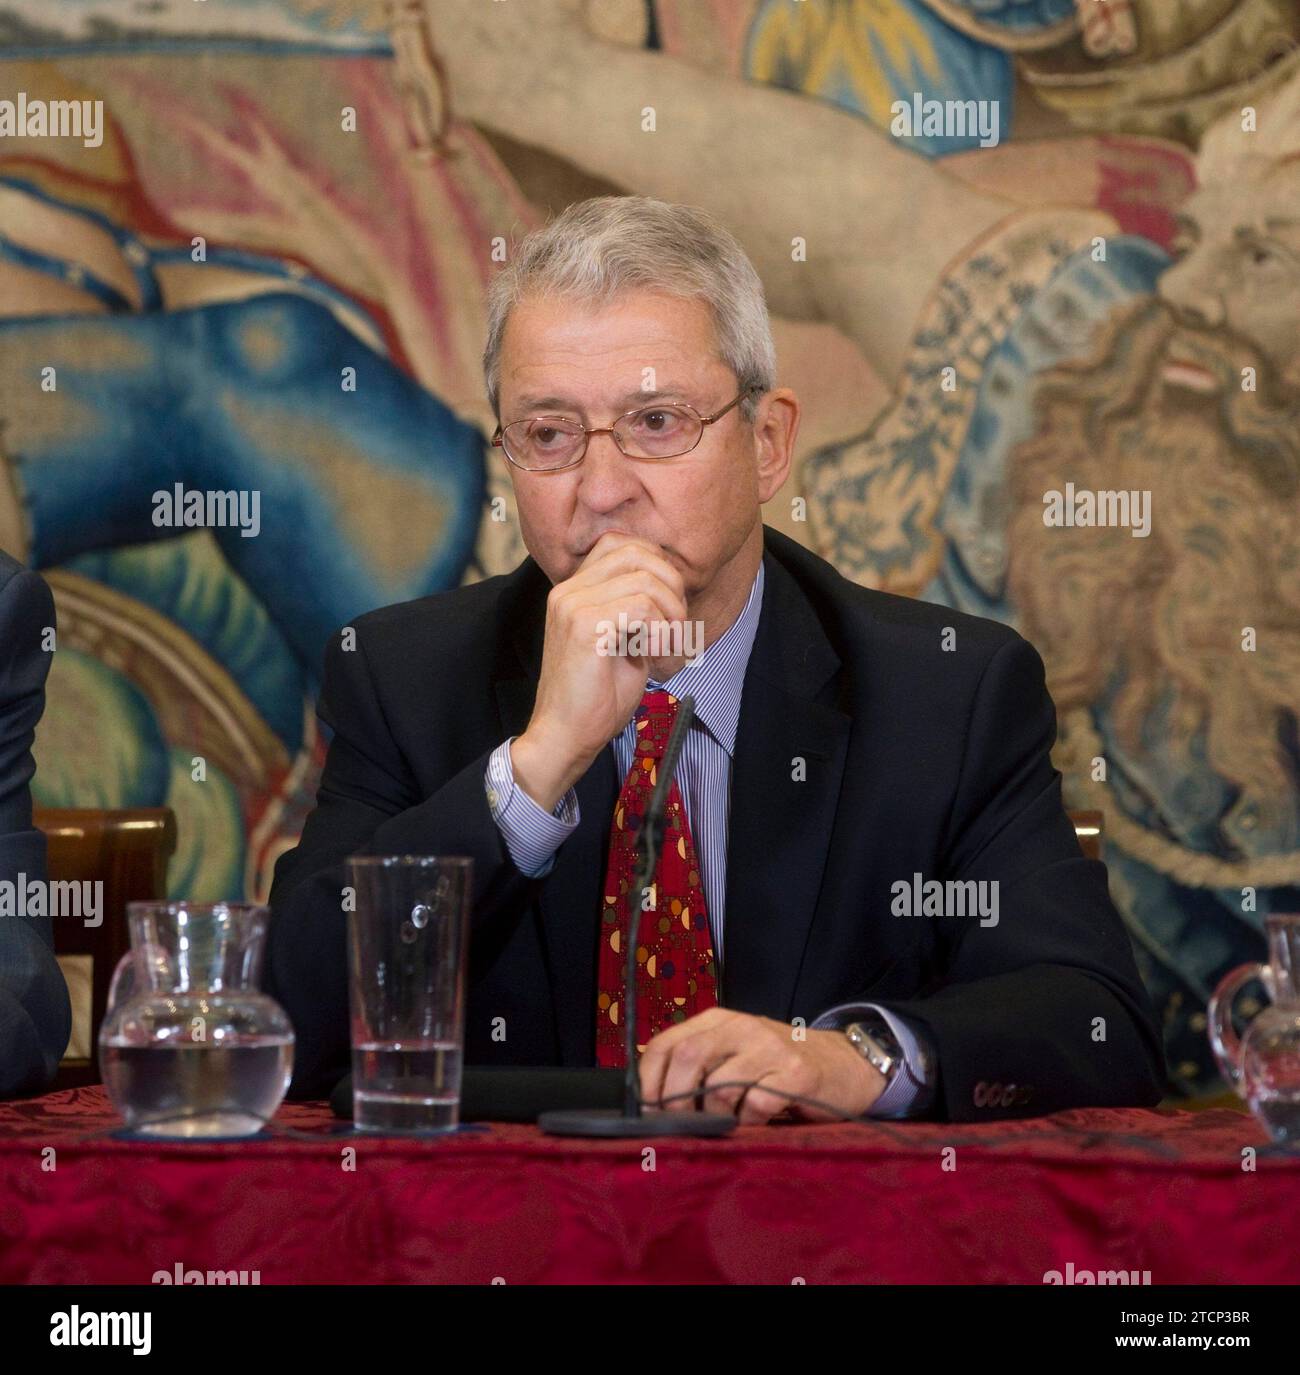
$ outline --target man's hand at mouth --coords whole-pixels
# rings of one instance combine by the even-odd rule
[[[628,621],[685,623],[688,614],[683,576],[655,543],[635,536],[608,531],[597,539],[577,570],[548,593],[542,667],[532,716],[525,730],[511,745],[512,765],[516,780],[541,807],[551,811],[572,785],[583,776],[601,749],[627,724],[643,695],[650,668],[646,659],[598,652],[605,626],[617,625],[621,614]]]

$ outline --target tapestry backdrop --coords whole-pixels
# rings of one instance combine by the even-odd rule
[[[773,315],[782,378],[806,405],[796,471],[764,516],[856,580],[1014,623],[1042,652],[1060,716],[1057,754],[1070,805],[1104,810],[1111,883],[1165,1026],[1174,1089],[1197,1094],[1216,1084],[1205,1038],[1205,999],[1228,967],[1261,956],[1264,916],[1300,906],[1300,8],[1290,0],[263,0],[0,0],[0,545],[42,572],[55,592],[60,630],[37,747],[36,801],[47,806],[172,806],[181,822],[173,896],[262,896],[311,805],[325,750],[312,713],[326,636],[365,610],[509,570],[525,555],[481,377],[485,287],[520,235],[575,199],[624,191],[697,204],[729,225],[761,271]]]

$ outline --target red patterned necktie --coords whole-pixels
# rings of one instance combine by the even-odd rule
[[[667,794],[663,841],[651,891],[653,906],[640,911],[637,958],[637,1046],[640,1051],[656,1032],[717,1004],[716,971],[706,904],[697,856],[678,784],[674,778]],[[630,768],[615,806],[610,835],[609,854],[602,909],[598,977],[596,1052],[599,1067],[625,1067],[625,1029],[624,1020],[626,943],[630,904],[640,896],[631,892],[638,859],[636,839],[678,709],[678,699],[665,690],[647,690],[636,713],[636,741]]]

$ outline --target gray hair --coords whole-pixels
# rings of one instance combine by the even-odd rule
[[[702,299],[712,309],[720,358],[737,376],[738,389],[755,386],[765,392],[775,386],[776,358],[763,287],[755,268],[733,235],[703,210],[641,196],[623,195],[592,198],[570,205],[556,219],[526,235],[512,260],[493,280],[488,291],[488,330],[482,362],[489,401],[499,421],[500,352],[509,311],[528,294],[558,295],[602,305],[623,290],[640,287],[684,298]],[[758,397],[749,395],[739,408],[746,421],[754,422]]]

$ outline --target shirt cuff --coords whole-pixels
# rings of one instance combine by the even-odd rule
[[[571,787],[551,813],[546,812],[514,779],[510,746],[515,737],[511,736],[492,752],[485,775],[485,786],[489,808],[513,862],[524,875],[535,878],[546,876],[553,868],[556,850],[577,828],[580,817],[576,791]]]
[[[875,1014],[882,1018],[898,1041],[904,1057],[904,1066],[864,1116],[868,1117],[902,1118],[919,1116],[930,1107],[935,1079],[935,1061],[932,1051],[927,1060],[920,1048],[925,1034],[912,1023],[876,1003],[845,1003],[828,1010],[817,1017],[809,1028],[841,1030],[849,1024]]]

